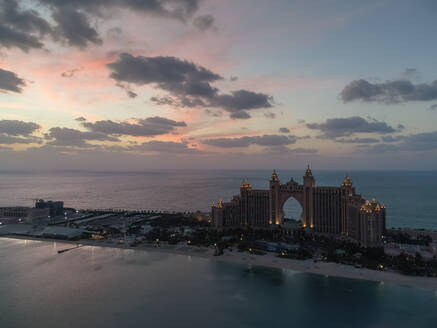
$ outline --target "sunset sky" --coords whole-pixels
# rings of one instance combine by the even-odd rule
[[[319,169],[435,169],[437,160],[437,39],[436,1],[349,1],[235,0],[0,0],[0,170],[61,169],[122,170],[190,168],[300,169],[308,163]]]

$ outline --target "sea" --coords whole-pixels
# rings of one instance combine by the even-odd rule
[[[154,170],[141,172],[98,172],[76,171],[38,172],[0,172],[0,206],[32,206],[34,199],[48,199],[64,201],[66,207],[72,207],[78,209],[104,209],[108,208],[183,211],[209,211],[211,203],[220,199],[224,201],[230,200],[234,194],[238,194],[240,185],[243,180],[249,181],[253,188],[267,189],[272,170]],[[405,227],[430,229],[437,230],[437,171],[321,171],[313,170],[317,185],[340,186],[346,174],[350,175],[357,192],[369,199],[375,198],[387,206],[387,227]],[[295,199],[291,198],[283,205],[286,218],[300,219],[302,209]],[[301,184],[304,170],[278,170],[279,177],[284,184],[292,178]]]
[[[276,269],[212,261],[208,259],[146,251],[86,246],[59,254],[56,252],[73,246],[60,243],[10,239],[0,238],[0,328],[27,327],[37,328],[88,327],[98,328],[125,327],[189,328],[196,327],[221,328],[258,327],[351,328],[404,328],[435,328],[437,320],[437,291],[393,285],[385,283],[341,278]]]
[[[201,258],[128,249],[120,249],[85,246],[58,255],[57,251],[72,246],[56,242],[48,242],[0,238],[0,328],[19,327],[157,327],[161,328],[210,327],[361,327],[365,328],[396,327],[437,328],[437,291],[378,282],[333,277],[285,270],[219,262]],[[65,206],[81,209],[113,208],[182,211],[208,210],[211,202],[219,199],[228,200],[237,193],[242,180],[249,180],[254,188],[267,188],[272,171],[200,170],[170,171],[157,170],[141,172],[0,172],[0,206],[30,205],[36,199],[64,200]],[[387,171],[313,171],[317,185],[340,185],[346,173],[350,175],[358,192],[367,198],[375,198],[387,205],[388,226],[422,228],[437,230],[437,172]],[[286,217],[298,219],[302,210],[296,200],[290,199],[284,206]],[[291,177],[302,183],[302,171],[279,170],[281,182],[288,182]]]

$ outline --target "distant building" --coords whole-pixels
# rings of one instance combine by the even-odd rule
[[[347,223],[347,234],[349,237],[358,241],[364,246],[371,247],[380,245],[382,241],[382,235],[384,234],[386,225],[386,220],[385,205],[377,203],[375,199],[370,202],[366,199],[363,204],[362,198],[359,200],[352,200],[347,204],[348,212],[346,223]]]
[[[266,190],[253,190],[249,182],[245,181],[240,185],[240,194],[236,196],[229,202],[220,201],[212,204],[211,215],[214,227],[220,229],[240,227],[261,228],[283,228],[284,222],[283,204],[291,197],[295,198],[300,204],[303,210],[301,220],[302,226],[316,233],[347,236],[366,247],[378,246],[382,244],[382,235],[385,231],[386,209],[384,205],[372,200],[372,202],[367,201],[360,195],[355,193],[355,189],[349,176],[346,176],[340,187],[330,186],[317,186],[309,166],[303,177],[303,184],[298,183],[292,179],[283,185],[280,180],[275,170],[270,178],[270,188]]]
[[[50,214],[49,208],[41,208],[19,207],[0,207],[0,222],[5,223],[13,223],[22,222],[31,223],[37,220],[43,219],[47,219]]]
[[[35,202],[35,207],[37,208],[44,209],[48,208],[50,213],[48,214],[52,217],[63,215],[64,209],[64,203],[61,201],[51,201],[53,200],[46,201],[42,200],[44,199],[40,199]]]

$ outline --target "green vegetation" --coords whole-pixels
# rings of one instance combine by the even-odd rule
[[[189,246],[206,247],[211,247],[215,249],[214,255],[219,256],[223,254],[225,249],[229,251],[247,252],[254,255],[263,256],[268,251],[277,253],[278,257],[301,260],[312,259],[316,262],[320,261],[338,263],[375,270],[394,270],[406,275],[437,277],[437,258],[425,259],[418,253],[402,253],[396,257],[385,254],[383,247],[375,248],[364,248],[346,238],[341,238],[325,235],[317,235],[297,227],[292,232],[279,229],[244,229],[238,228],[219,231],[213,229],[208,221],[200,221],[192,215],[182,213],[142,214],[118,213],[119,219],[110,218],[112,225],[99,226],[99,221],[89,223],[91,226],[95,224],[92,230],[107,238],[121,239],[125,236],[136,239],[130,245],[137,245],[142,242],[152,243],[157,248],[163,243],[170,245],[185,243]],[[384,237],[386,243],[398,243],[409,246],[414,250],[416,246],[428,246],[433,239],[424,233],[413,237],[403,231],[390,230]]]

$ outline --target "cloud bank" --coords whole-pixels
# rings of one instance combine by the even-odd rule
[[[355,80],[346,85],[339,95],[344,103],[356,101],[369,102],[374,102],[388,104],[402,103],[412,101],[431,101],[437,99],[437,79],[429,83],[425,83],[415,84],[406,79],[389,81],[382,83],[371,83],[363,79]]]
[[[42,127],[35,123],[31,122],[27,122],[16,120],[0,120],[0,144],[23,144],[40,143],[42,142],[42,138],[32,135],[36,132]]]
[[[297,141],[297,137],[293,136],[275,135],[263,135],[261,136],[246,136],[235,138],[225,138],[207,139],[200,141],[204,144],[216,147],[224,148],[245,147],[249,147],[250,145],[271,146],[281,146],[293,144]]]
[[[26,52],[32,49],[42,49],[48,37],[55,42],[59,42],[80,48],[84,48],[91,44],[101,45],[102,39],[98,30],[98,21],[102,18],[108,18],[116,16],[118,10],[126,10],[144,15],[177,20],[184,22],[192,18],[197,11],[199,6],[198,0],[79,0],[75,1],[67,0],[35,0],[27,2],[20,2],[16,0],[0,0],[0,47],[11,48],[18,48]],[[205,30],[213,27],[214,19],[210,14],[196,17],[193,23],[198,29]]]
[[[358,116],[352,116],[354,117],[342,118],[334,118],[328,119],[323,123],[310,123],[306,124],[308,129],[317,130],[322,133],[318,138],[334,139],[338,137],[350,136],[356,133],[367,133],[386,134],[395,132],[400,130],[403,126],[400,126],[396,129],[384,122],[374,120],[370,121]]]
[[[25,81],[22,78],[18,77],[16,73],[2,69],[0,67],[0,91],[6,92],[10,91],[11,92],[21,93],[26,85]]]
[[[138,136],[149,137],[167,134],[173,131],[177,127],[187,127],[186,123],[182,121],[179,122],[161,117],[156,116],[143,119],[134,119],[133,122],[116,122],[109,120],[104,120],[93,122],[82,122],[81,125],[90,131],[112,135],[117,135]]]
[[[158,89],[168,92],[170,96],[160,97],[152,97],[151,100],[157,104],[168,104],[185,107],[197,107],[202,106],[220,108],[228,112],[233,119],[246,119],[251,117],[248,111],[272,107],[273,98],[267,94],[244,90],[236,90],[226,94],[220,94],[219,89],[210,84],[224,78],[208,69],[188,61],[173,57],[166,57],[160,56],[154,57],[134,56],[127,53],[122,53],[117,61],[106,64],[111,71],[110,77],[120,83],[131,83],[139,86],[146,85],[152,85]]]

